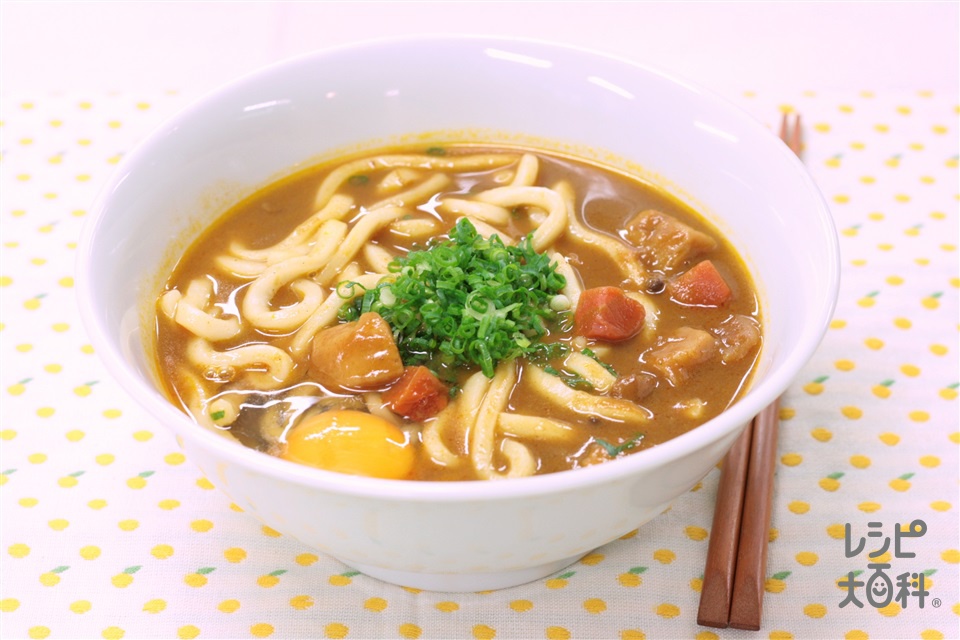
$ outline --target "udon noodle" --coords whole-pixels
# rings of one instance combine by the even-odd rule
[[[696,427],[734,402],[748,380],[760,346],[759,315],[750,277],[730,244],[686,206],[648,184],[596,164],[531,149],[454,146],[389,150],[318,167],[273,185],[238,204],[187,251],[158,300],[157,353],[171,396],[200,424],[267,453],[325,469],[379,477],[437,480],[513,478],[582,467],[641,451]]]

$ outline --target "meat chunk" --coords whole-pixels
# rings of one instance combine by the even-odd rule
[[[655,370],[666,378],[675,387],[689,379],[694,368],[717,355],[719,348],[717,340],[706,331],[687,327],[682,327],[677,330],[661,345],[650,351],[647,356],[647,361]]]
[[[656,379],[652,374],[640,373],[623,376],[617,379],[610,391],[611,396],[628,400],[635,402],[640,402],[648,396],[656,389],[657,383]]]
[[[722,276],[710,260],[704,260],[682,274],[670,283],[667,288],[669,295],[678,302],[688,305],[716,307],[723,305],[732,296],[732,291]]]
[[[371,312],[362,314],[356,321],[335,326],[320,332],[314,337],[311,355],[310,372],[311,377],[328,389],[335,392],[344,391],[380,389],[385,387],[403,374],[403,364],[389,325],[379,314]]]
[[[732,315],[717,325],[709,330],[718,339],[721,358],[725,364],[737,361],[747,356],[754,347],[759,344],[761,337],[759,325],[754,319],[743,315]]]
[[[449,389],[430,370],[423,366],[412,366],[406,368],[403,374],[392,387],[382,394],[382,399],[393,412],[415,422],[421,422],[436,415],[447,406],[449,399]]]
[[[641,260],[647,268],[669,273],[678,269],[688,260],[716,248],[717,244],[712,237],[694,229],[669,215],[656,210],[647,210],[638,214],[627,223],[624,238],[637,248]]]
[[[627,296],[623,290],[617,287],[606,286],[585,290],[580,296],[574,318],[577,334],[592,339],[616,342],[626,340],[638,334],[644,325],[645,309],[641,303]]]

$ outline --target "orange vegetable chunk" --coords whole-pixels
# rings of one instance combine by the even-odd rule
[[[724,304],[732,295],[731,289],[710,260],[706,260],[699,263],[675,279],[668,287],[668,291],[672,298],[678,302],[689,305],[718,307]]]
[[[406,368],[403,374],[392,387],[382,394],[382,399],[393,412],[413,421],[420,422],[436,415],[447,406],[449,397],[449,389],[430,370],[423,366],[412,366]]]
[[[638,334],[643,327],[645,316],[645,309],[642,304],[626,295],[622,289],[612,286],[605,286],[585,290],[580,296],[574,318],[577,333],[587,338],[615,342],[626,340]]]
[[[378,313],[363,313],[357,321],[337,325],[319,332],[313,340],[311,355],[310,374],[318,382],[331,391],[367,390],[384,388],[403,374],[403,364],[389,325]]]

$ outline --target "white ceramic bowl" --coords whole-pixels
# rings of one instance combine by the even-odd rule
[[[234,502],[272,527],[379,579],[424,589],[458,591],[506,587],[543,577],[653,518],[708,473],[752,417],[784,391],[819,344],[832,313],[838,289],[838,247],[829,209],[802,164],[771,132],[723,100],[660,71],[596,53],[537,42],[485,38],[443,37],[382,41],[318,52],[267,68],[217,90],[164,124],[124,159],[94,207],[81,244],[77,283],[82,315],[93,344],[114,378],[160,423],[174,432],[187,454]],[[177,254],[196,233],[241,197],[334,151],[377,146],[430,130],[445,138],[472,136],[533,142],[628,166],[667,188],[711,219],[739,247],[761,290],[765,344],[751,391],[729,410],[696,430],[637,455],[581,470],[507,481],[440,483],[380,480],[324,472],[267,456],[200,428],[158,392],[149,339],[154,301]]]

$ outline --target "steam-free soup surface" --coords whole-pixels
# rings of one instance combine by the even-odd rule
[[[666,193],[625,174],[589,162],[526,148],[447,145],[440,147],[394,148],[319,166],[270,186],[232,208],[184,254],[158,302],[157,353],[171,396],[203,427],[219,430],[264,453],[324,469],[374,477],[426,480],[495,479],[570,470],[640,452],[698,427],[734,402],[748,381],[762,342],[754,284],[734,248],[699,216]]]

